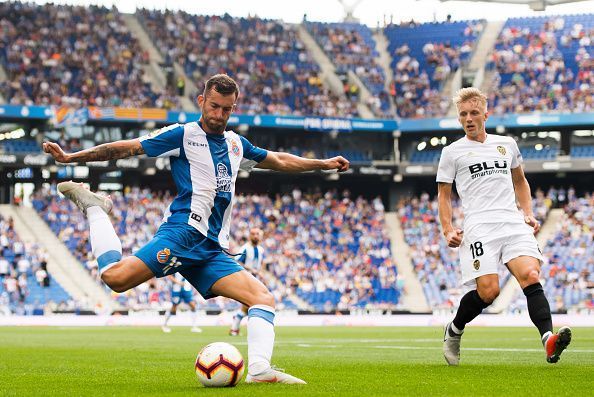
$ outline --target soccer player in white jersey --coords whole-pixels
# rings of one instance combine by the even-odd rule
[[[244,268],[257,278],[262,265],[265,252],[263,247],[260,244],[263,237],[263,231],[259,228],[251,228],[249,236],[249,242],[244,245],[241,250],[241,254],[237,261],[243,264]],[[229,331],[229,335],[234,336],[238,336],[241,322],[244,317],[248,314],[248,306],[243,305],[235,314],[233,318],[231,327]]]
[[[171,302],[172,306],[165,312],[165,319],[162,328],[163,332],[170,333],[171,329],[168,325],[171,316],[176,314],[178,306],[182,303],[185,303],[189,306],[192,313],[192,325],[191,332],[199,333],[203,330],[196,325],[197,318],[196,305],[194,301],[194,295],[192,290],[193,288],[191,284],[178,272],[168,277],[172,284],[171,287]]]
[[[245,382],[306,383],[300,379],[273,368],[270,364],[275,336],[274,330],[275,304],[273,296],[264,285],[222,251],[228,248],[231,209],[238,169],[250,170],[253,166],[285,172],[301,172],[319,170],[347,171],[350,163],[341,156],[325,159],[308,159],[286,153],[269,151],[254,146],[245,138],[232,131],[226,131],[228,119],[235,108],[239,93],[237,83],[227,75],[215,75],[206,82],[204,91],[197,101],[202,113],[199,121],[183,125],[175,124],[139,138],[108,143],[73,153],[66,153],[55,143],[43,143],[43,149],[61,163],[114,160],[143,154],[153,157],[169,157],[172,176],[177,188],[177,195],[165,212],[164,221],[153,239],[132,256],[122,259],[121,244],[108,217],[113,204],[109,198],[88,191],[80,184],[65,182],[58,185],[59,191],[76,204],[89,219],[92,251],[97,259],[102,280],[116,292],[126,291],[155,276],[162,277],[179,271],[206,299],[218,296],[228,297],[248,306],[248,374]]]
[[[449,247],[460,247],[460,264],[463,283],[473,289],[462,297],[456,316],[446,327],[444,335],[444,355],[448,365],[458,365],[460,358],[460,342],[465,326],[491,304],[499,294],[498,266],[504,263],[519,283],[525,294],[530,318],[539,331],[548,363],[556,363],[571,340],[571,330],[564,326],[554,335],[550,308],[539,280],[540,268],[543,258],[534,235],[541,227],[533,215],[530,188],[523,171],[521,155],[514,138],[487,134],[485,124],[488,117],[486,96],[477,88],[464,88],[457,92],[453,100],[457,108],[459,120],[466,135],[443,149],[437,173],[439,214],[442,230]],[[451,192],[453,181],[462,202],[464,221],[462,230],[452,224]]]

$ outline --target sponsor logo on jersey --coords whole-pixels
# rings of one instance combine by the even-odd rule
[[[226,165],[222,163],[218,163],[217,166],[216,177],[217,187],[216,192],[231,192],[231,178],[229,175]]]
[[[473,266],[475,270],[479,270],[480,266],[480,261],[477,259],[475,259],[473,263]]]
[[[231,146],[231,150],[232,154],[236,156],[237,158],[240,154],[240,150],[238,145],[236,141],[233,140]]]
[[[497,146],[497,149],[501,155],[505,155],[506,154],[506,150],[504,146]]]
[[[473,164],[469,166],[469,170],[471,175],[471,179],[473,179],[484,176],[488,175],[497,174],[508,174],[507,166],[508,166],[507,160],[498,160],[494,161],[486,161],[479,163]]]
[[[188,146],[199,147],[208,147],[208,144],[206,143],[196,142],[188,140],[186,142]]]
[[[157,252],[157,261],[162,264],[167,263],[167,262],[169,259],[170,253],[171,255],[170,249],[166,248],[164,248],[164,249]]]

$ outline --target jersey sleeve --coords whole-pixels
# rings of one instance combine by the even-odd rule
[[[442,151],[438,167],[436,180],[439,184],[439,182],[449,183],[453,183],[456,176],[455,162],[450,152],[446,146]]]
[[[267,157],[268,151],[261,148],[255,146],[244,137],[240,136],[241,141],[243,149],[243,158],[240,164],[240,168],[245,171],[250,171],[257,164],[263,161]]]
[[[179,156],[183,144],[184,126],[179,124],[174,124],[152,132],[139,138],[141,144],[148,157],[162,157]]]
[[[511,169],[517,168],[518,167],[523,163],[523,158],[520,151],[518,146],[515,140],[512,140],[512,142],[511,146],[512,152]]]

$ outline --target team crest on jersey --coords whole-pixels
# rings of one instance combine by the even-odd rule
[[[232,154],[236,156],[237,158],[240,154],[240,150],[238,145],[236,141],[233,140],[231,146],[231,150]]]
[[[167,263],[171,254],[170,249],[166,248],[164,248],[164,249],[157,252],[157,258],[158,262],[162,264]]]
[[[477,258],[475,261],[474,259],[473,266],[475,270],[479,270],[480,266],[480,262]]]
[[[506,154],[506,150],[504,146],[497,146],[497,149],[501,155],[505,155]]]
[[[217,172],[216,177],[217,187],[216,192],[231,192],[231,178],[227,169],[226,165],[222,163],[217,163]]]

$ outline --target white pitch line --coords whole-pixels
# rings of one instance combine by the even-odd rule
[[[464,347],[460,350],[477,351],[483,351],[506,352],[543,352],[543,349],[516,348],[488,348]],[[377,346],[371,346],[372,348],[385,349],[410,350],[441,350],[441,347],[433,347],[411,346],[384,346],[381,345]],[[567,352],[586,353],[594,353],[594,349],[568,349]]]

